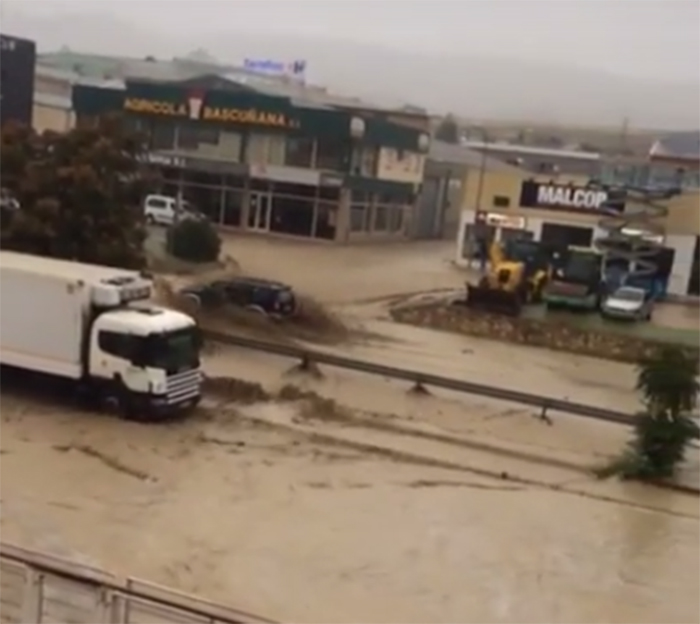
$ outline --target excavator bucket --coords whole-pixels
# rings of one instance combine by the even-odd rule
[[[466,307],[496,314],[516,317],[520,315],[522,308],[522,302],[520,297],[517,292],[501,289],[489,287],[488,285],[481,285],[467,284],[466,288],[467,292],[466,302]]]

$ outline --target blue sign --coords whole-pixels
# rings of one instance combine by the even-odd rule
[[[246,58],[243,65],[244,69],[258,73],[272,75],[276,75],[289,76],[303,81],[306,69],[306,60],[296,60],[288,63],[276,61],[271,59],[258,59]]]

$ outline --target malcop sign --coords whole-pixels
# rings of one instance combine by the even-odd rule
[[[521,189],[520,206],[530,208],[541,208],[558,210],[608,213],[613,212],[621,212],[625,205],[619,201],[614,201],[607,190],[576,186],[551,183],[542,183],[529,180],[523,182]]]

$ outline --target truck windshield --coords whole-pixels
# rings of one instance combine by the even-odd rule
[[[201,338],[198,328],[192,327],[167,333],[153,334],[147,337],[144,358],[144,365],[155,368],[164,369],[170,373],[179,372],[199,367],[199,355],[201,344]]]
[[[532,262],[542,253],[540,244],[534,241],[518,239],[514,239],[506,242],[504,250],[505,256],[509,261],[520,262]]]
[[[600,277],[601,265],[601,261],[599,255],[588,253],[571,253],[563,268],[563,274],[557,277],[566,281],[570,281],[576,283],[586,283],[592,280]]]

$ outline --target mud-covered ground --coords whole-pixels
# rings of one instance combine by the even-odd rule
[[[416,395],[400,382],[323,368],[319,377],[297,373],[288,360],[234,348],[215,347],[203,362],[209,377],[237,377],[261,384],[270,399],[234,405],[227,396],[214,396],[188,421],[158,425],[140,425],[75,411],[2,389],[2,539],[170,585],[283,621],[334,622],[540,622],[542,621],[698,622],[700,524],[697,498],[646,486],[594,481],[588,470],[621,450],[630,433],[622,427],[556,414],[548,425],[525,408],[447,392]],[[349,324],[364,328],[363,338],[325,348],[381,362],[619,408],[635,408],[632,367],[393,325],[385,320],[384,299],[393,295],[459,286],[464,277],[450,267],[444,245],[401,245],[361,250],[276,244],[244,238],[229,251],[249,272],[284,279],[303,291],[336,305]],[[279,400],[278,391],[289,385],[316,395],[307,401]],[[698,457],[694,457],[686,479],[696,479]]]
[[[188,422],[146,426],[73,411],[5,393],[2,406],[3,539],[160,582],[284,621],[440,622],[583,621],[687,622],[698,619],[698,513],[697,498],[638,485],[595,481],[586,470],[620,448],[628,432],[614,426],[560,416],[550,427],[523,410],[447,395],[415,396],[400,384],[325,370],[321,379],[299,374],[284,361],[222,348],[204,362],[209,376],[229,375],[259,380],[271,396],[288,384],[332,398],[299,403],[275,400],[239,405],[215,396]]]

